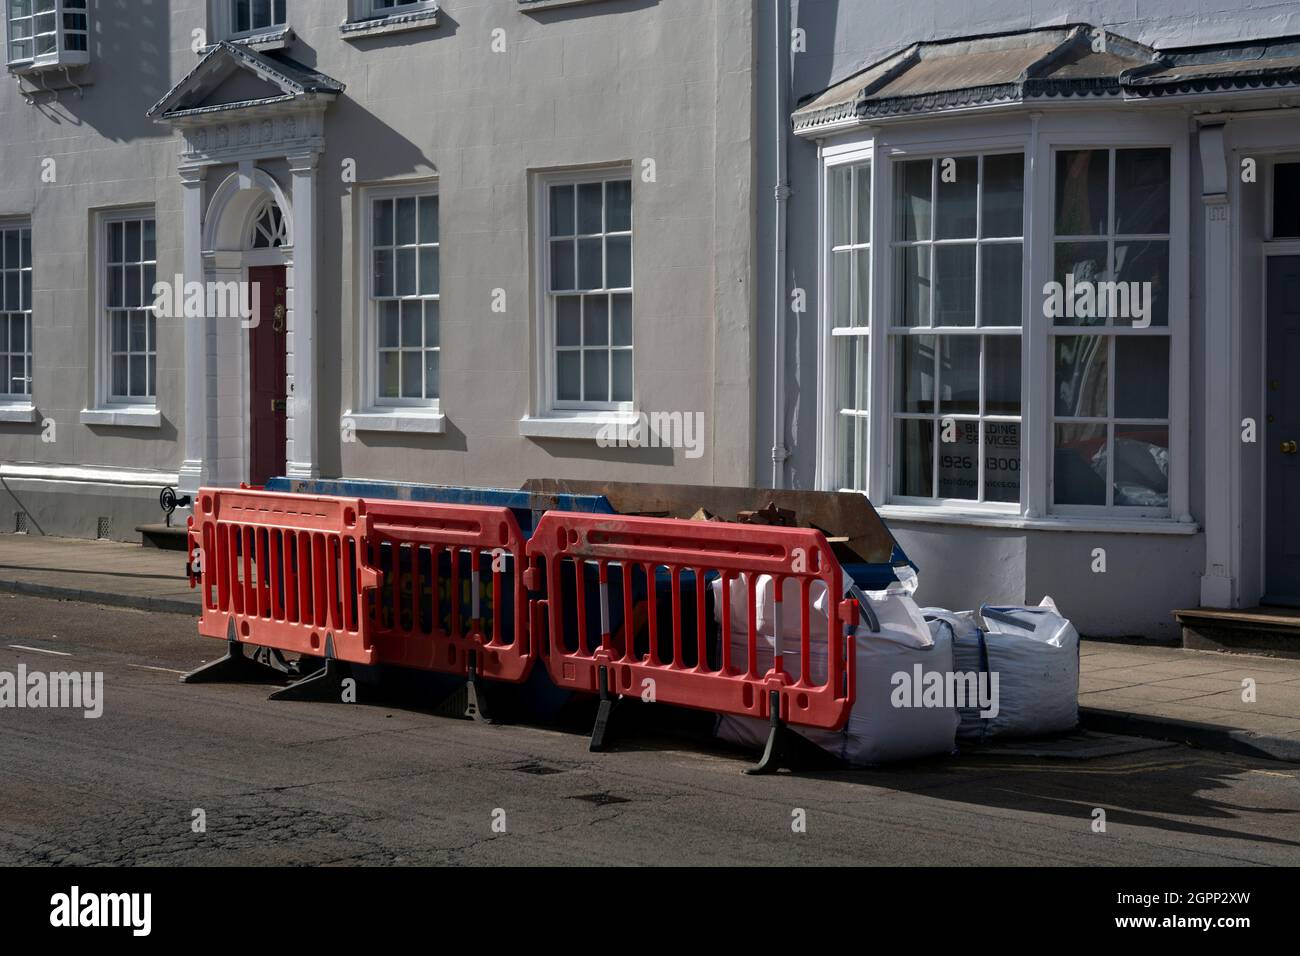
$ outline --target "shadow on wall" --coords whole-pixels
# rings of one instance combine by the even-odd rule
[[[51,110],[55,103],[38,97],[39,107],[53,122],[67,121],[57,113],[61,110],[111,140],[122,142],[143,138],[169,139],[172,133],[146,117],[147,110],[172,87],[171,71],[170,3],[166,0],[90,0],[90,64],[86,77],[91,80],[78,96],[75,91],[59,91],[57,103],[60,110]]]

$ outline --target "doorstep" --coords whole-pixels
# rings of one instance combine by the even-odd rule
[[[1287,658],[1300,660],[1300,609],[1277,607],[1255,607],[1244,609],[1195,608],[1174,611],[1174,618],[1181,624],[1184,648]]]

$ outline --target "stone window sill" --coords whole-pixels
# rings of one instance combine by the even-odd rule
[[[339,28],[342,39],[349,40],[391,34],[436,27],[440,22],[440,10],[434,7],[405,13],[398,13],[385,16],[345,21]]]
[[[377,432],[443,434],[446,429],[446,417],[442,412],[420,409],[372,409],[362,412],[348,412],[342,416],[341,425],[346,428],[350,424],[356,431],[372,431]]]
[[[106,407],[91,409],[83,409],[80,413],[81,424],[121,427],[138,427],[155,428],[161,426],[161,413],[156,407],[124,406],[122,407]]]

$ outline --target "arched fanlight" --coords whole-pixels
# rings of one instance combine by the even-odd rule
[[[254,220],[250,240],[250,248],[279,248],[287,242],[287,231],[283,214],[274,200],[268,200]]]

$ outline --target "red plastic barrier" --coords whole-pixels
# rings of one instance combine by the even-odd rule
[[[844,726],[854,697],[855,671],[851,637],[845,637],[844,625],[857,623],[856,603],[843,600],[842,571],[823,535],[817,530],[668,519],[547,512],[528,543],[530,589],[546,588],[546,598],[534,602],[534,642],[541,647],[540,621],[546,619],[546,666],[557,686],[598,693],[602,668],[611,693],[640,697],[652,685],[655,701],[758,718],[770,717],[769,695],[779,695],[779,719],[795,724],[832,729]],[[776,638],[771,669],[759,673],[756,592],[759,575],[773,576],[775,631],[780,636],[782,612],[797,614],[800,635],[798,677],[785,668],[783,638]],[[747,659],[743,667],[731,659],[731,582],[743,575],[748,596]],[[820,580],[829,590],[832,621],[821,638],[812,635],[812,585]],[[665,569],[669,588],[671,645],[661,633],[659,569]],[[721,627],[710,631],[707,578],[720,577]],[[823,682],[815,680],[812,649],[818,640],[826,643],[827,670]],[[797,582],[801,605],[796,611],[782,607],[788,579]],[[688,599],[684,577],[693,578],[693,615],[683,609]],[[611,628],[611,608],[621,608],[622,628]],[[695,641],[688,644],[683,637],[690,622]],[[598,628],[588,626],[592,614],[599,615]]]
[[[389,664],[467,676],[474,651],[476,675],[502,681],[521,682],[531,670],[527,598],[523,583],[524,541],[512,511],[502,507],[418,503],[226,489],[200,489],[189,528],[191,580],[202,591],[200,634],[320,657],[331,637],[336,659],[359,664]]]
[[[477,652],[476,673],[496,681],[519,682],[527,677],[533,661],[529,643],[527,595],[522,574],[526,560],[524,539],[513,513],[507,508],[365,499],[367,523],[367,564],[383,573],[383,586],[371,594],[368,616],[374,625],[374,644],[382,663],[467,675],[471,652]]]
[[[201,589],[200,635],[228,639],[320,657],[331,637],[337,659],[362,664],[376,663],[374,648],[366,627],[364,596],[379,585],[379,575],[364,563],[366,523],[363,501],[356,498],[277,494],[254,490],[200,489],[189,525],[191,581]]]

